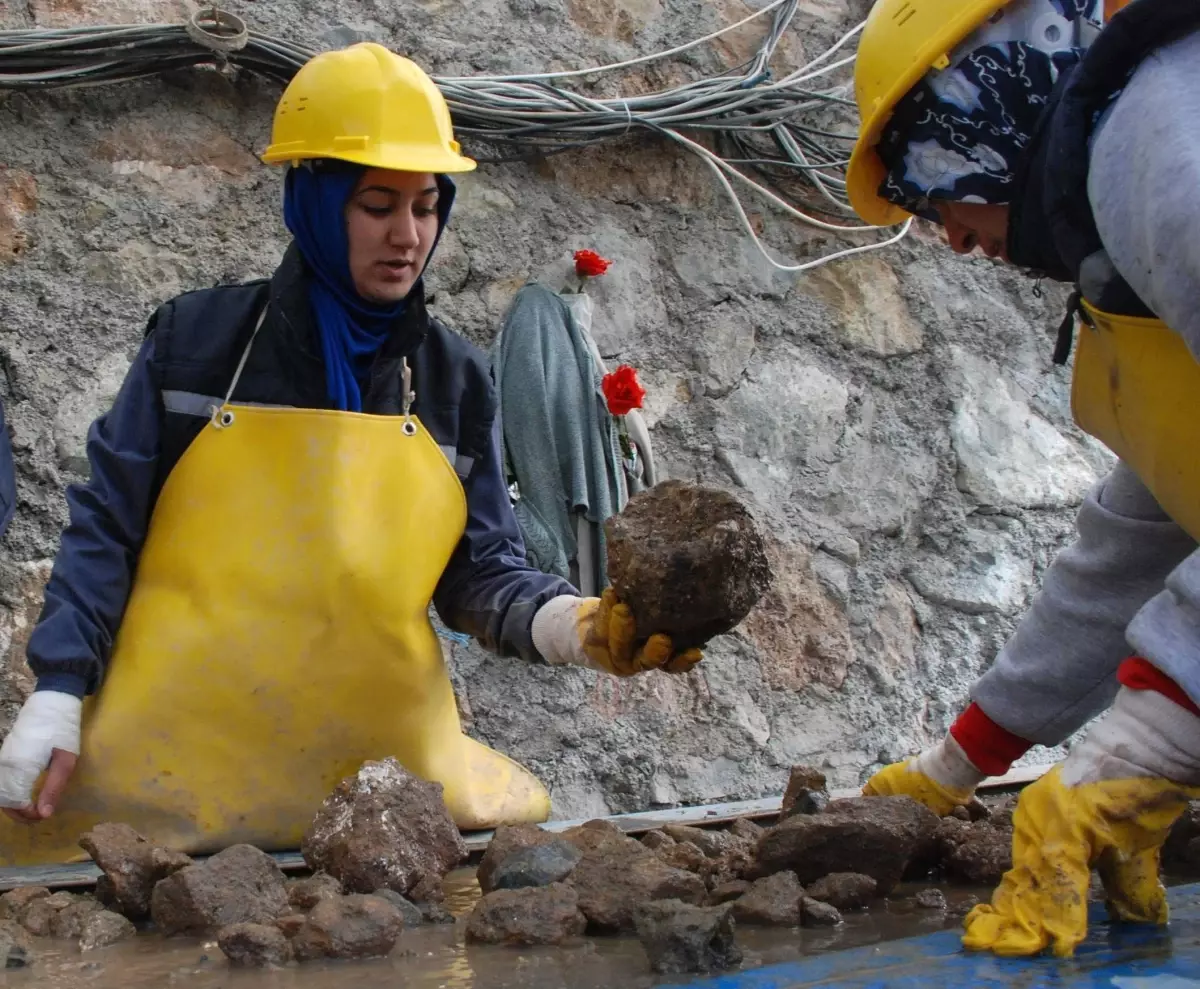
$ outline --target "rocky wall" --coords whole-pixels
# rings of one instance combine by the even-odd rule
[[[779,793],[793,762],[821,765],[834,785],[849,785],[938,736],[961,705],[971,680],[990,663],[1070,529],[1074,506],[1107,465],[1107,455],[1069,424],[1066,374],[1048,360],[1063,298],[986,259],[956,259],[927,227],[896,247],[791,277],[761,260],[702,164],[652,138],[632,135],[615,144],[534,161],[485,166],[468,178],[432,276],[435,313],[473,339],[488,344],[513,293],[531,277],[561,287],[574,249],[591,246],[616,262],[593,286],[602,353],[640,368],[657,457],[668,475],[738,489],[770,518],[776,585],[739,632],[714,642],[696,673],[618,681],[581,671],[531,667],[448,642],[465,721],[471,733],[531,766],[552,788],[556,816],[576,816]],[[258,164],[279,88],[254,77],[195,70],[110,88],[0,95],[0,383],[18,464],[19,508],[0,555],[0,730],[32,686],[22,653],[66,516],[63,487],[84,475],[86,426],[112,400],[154,305],[186,289],[269,274],[287,242],[279,213],[279,173]],[[744,0],[345,0],[337,5],[284,0],[230,5],[259,28],[320,48],[372,38],[411,55],[441,76],[573,68],[667,48],[746,15]],[[0,0],[0,28],[179,20],[184,0]],[[640,92],[739,62],[757,45],[756,27],[674,62],[630,72],[618,88]],[[867,10],[863,0],[810,0],[780,49],[779,65],[819,51]],[[782,257],[797,262],[841,246],[753,202],[752,220]]]

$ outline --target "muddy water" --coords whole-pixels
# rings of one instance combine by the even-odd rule
[[[653,976],[638,942],[630,938],[583,939],[573,947],[524,949],[463,944],[462,921],[480,894],[472,870],[461,870],[447,877],[447,908],[461,920],[456,924],[407,930],[389,958],[370,962],[327,962],[270,971],[230,970],[215,941],[142,935],[128,942],[84,954],[71,942],[38,941],[36,965],[25,970],[0,971],[0,989],[161,989],[177,985],[195,989],[383,989],[394,986],[409,989],[586,989],[643,989],[687,980]],[[961,914],[913,910],[895,899],[923,888],[915,885],[899,891],[892,902],[879,902],[868,912],[846,914],[846,922],[838,928],[786,930],[738,927],[738,940],[745,952],[745,969],[792,960],[806,955],[848,948],[959,926]],[[944,889],[952,907],[972,897],[986,898],[986,891]]]

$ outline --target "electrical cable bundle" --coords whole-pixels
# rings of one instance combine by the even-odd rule
[[[855,61],[847,47],[863,28],[861,23],[812,60],[774,80],[768,65],[795,14],[800,0],[773,0],[762,9],[721,30],[666,51],[605,66],[542,74],[434,78],[449,105],[457,131],[499,151],[493,156],[476,155],[482,162],[550,154],[620,139],[636,130],[649,131],[680,145],[706,162],[762,255],[777,269],[797,273],[842,257],[888,246],[906,236],[911,220],[886,237],[791,266],[772,258],[749,220],[734,183],[751,190],[802,223],[830,233],[856,235],[886,229],[858,224],[845,196],[845,169],[855,136],[856,120],[848,82],[834,80]],[[286,83],[317,52],[249,28],[237,17],[215,8],[205,8],[184,24],[0,31],[0,89],[75,88],[110,84],[203,65],[242,69]],[[755,55],[747,63],[723,73],[659,92],[606,99],[593,98],[564,86],[565,80],[597,77],[672,57],[715,40],[769,14],[771,22]]]

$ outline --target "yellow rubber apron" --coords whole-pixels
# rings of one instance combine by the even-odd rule
[[[77,837],[99,821],[125,822],[156,842],[188,852],[210,852],[244,841],[268,850],[296,848],[323,799],[366,760],[394,756],[414,774],[443,783],[446,803],[461,829],[544,821],[550,802],[543,786],[522,766],[463,735],[441,648],[427,614],[433,590],[464,530],[467,508],[461,483],[437,444],[414,416],[378,416],[328,411],[240,406],[228,402],[246,359],[244,354],[225,402],[171,471],[156,506],[103,688],[85,705],[80,763],[56,815],[28,829],[0,817],[0,865],[60,862],[82,857]]]
[[[1158,319],[1111,315],[1082,302],[1085,318],[1080,330],[1072,384],[1072,411],[1078,426],[1101,441],[1131,467],[1169,515],[1194,538],[1200,540],[1200,366],[1181,337]]]

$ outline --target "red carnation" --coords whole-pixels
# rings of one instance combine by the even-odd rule
[[[602,380],[602,388],[610,413],[616,416],[623,416],[633,409],[641,408],[646,392],[639,382],[636,370],[630,365],[621,365],[614,371],[604,376]]]
[[[575,252],[574,257],[576,274],[582,278],[599,276],[604,274],[612,263],[610,260],[605,259],[592,250],[581,250]]]

